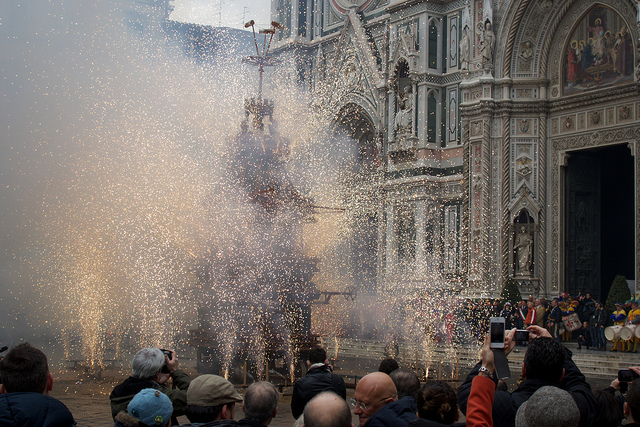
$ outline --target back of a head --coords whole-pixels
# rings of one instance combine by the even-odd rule
[[[397,361],[393,358],[392,357],[388,357],[384,359],[383,359],[380,364],[378,370],[380,372],[382,372],[388,374],[398,369],[399,369],[399,365]]]
[[[134,357],[132,361],[132,377],[140,379],[150,379],[154,378],[157,372],[161,369],[165,362],[165,357],[160,349],[151,347],[140,350]]]
[[[17,392],[28,392],[43,393],[47,387],[47,382],[49,374],[47,359],[46,355],[40,350],[33,347],[28,343],[21,343],[10,350],[0,363],[0,376],[4,387],[8,393]]]
[[[516,427],[558,426],[569,427],[577,427],[580,420],[580,412],[574,400],[568,392],[557,387],[553,386],[544,386],[539,389],[524,403],[520,407],[517,412],[515,423]]]
[[[420,381],[416,374],[411,370],[402,368],[404,369],[398,369],[389,374],[393,381],[397,389],[398,399],[408,396],[415,398],[420,388]]]
[[[308,359],[311,364],[320,363],[324,363],[327,359],[326,351],[323,347],[318,346],[313,348],[309,351],[308,358]]]
[[[164,426],[169,424],[173,410],[172,403],[168,396],[158,390],[152,388],[148,388],[142,390],[134,396],[127,406],[127,411],[129,415],[135,418],[144,425],[149,426]]]
[[[529,346],[524,357],[524,364],[527,379],[536,379],[556,383],[560,382],[563,372],[565,360],[565,354],[562,345],[557,341],[549,337],[540,337],[530,341]]]
[[[333,392],[322,392],[309,401],[305,407],[303,415],[305,427],[351,427],[352,423],[352,419],[351,412],[345,400]]]
[[[269,382],[263,381],[252,383],[248,388],[244,395],[244,409],[245,417],[259,423],[263,423],[271,418],[278,405],[280,395],[274,385]]]
[[[636,379],[629,384],[628,390],[626,396],[626,401],[629,412],[633,419],[636,423],[640,422],[640,379]]]
[[[597,390],[593,392],[596,404],[595,416],[592,425],[600,427],[618,427],[624,417],[623,412],[620,406],[613,395],[605,391]]]
[[[455,422],[458,410],[457,401],[457,396],[453,390],[448,384],[438,381],[430,381],[423,385],[420,389],[417,394],[416,400],[418,412],[418,417],[444,424],[451,424]]]

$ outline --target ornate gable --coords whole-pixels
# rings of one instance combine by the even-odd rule
[[[374,120],[377,116],[378,104],[376,94],[378,90],[385,87],[385,82],[379,69],[374,50],[374,45],[368,38],[360,18],[355,12],[351,11],[348,15],[342,30],[335,50],[336,54],[327,76],[327,82],[332,85],[331,104],[340,107],[352,101],[364,108]]]
[[[409,67],[409,73],[418,73],[418,63],[419,53],[416,47],[417,44],[416,39],[416,23],[412,23],[403,29],[399,29],[398,37],[394,41],[391,52],[392,53],[389,61],[391,65],[390,69],[393,69],[393,66],[402,58],[406,60]]]

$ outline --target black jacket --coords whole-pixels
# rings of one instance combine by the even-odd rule
[[[76,424],[70,411],[63,403],[52,397],[38,393],[26,392],[13,392],[15,393],[0,394],[0,426],[18,426],[41,427],[60,427],[75,426]]]
[[[297,419],[301,416],[308,401],[318,394],[324,391],[332,391],[346,400],[346,387],[343,379],[339,375],[333,374],[328,366],[325,365],[309,370],[306,375],[295,382],[292,394],[291,407],[292,415]]]
[[[385,405],[372,415],[365,424],[364,427],[401,427],[406,426],[408,422],[416,419],[417,406],[416,401],[413,397],[405,396],[403,398]]]
[[[127,407],[129,403],[137,393],[146,388],[153,388],[159,390],[170,398],[173,406],[173,417],[177,417],[185,414],[187,403],[187,390],[190,383],[191,379],[187,374],[180,370],[174,370],[171,375],[173,385],[173,389],[148,379],[140,379],[132,377],[127,378],[124,382],[114,388],[110,396],[111,409],[114,420],[117,414],[123,411],[127,412]]]
[[[560,308],[561,307],[556,306],[551,309],[548,316],[548,322],[552,322],[556,325],[561,323],[562,321],[562,312]]]
[[[523,380],[519,387],[511,393],[504,391],[496,390],[493,407],[493,419],[495,427],[515,427],[515,416],[519,407],[530,398],[533,393],[543,386],[550,385],[558,386],[570,393],[580,411],[580,427],[590,427],[595,414],[595,400],[591,388],[578,368],[572,360],[572,353],[564,346],[565,356],[565,373],[559,385],[536,379],[529,379]],[[458,403],[462,412],[466,414],[467,402],[471,389],[472,380],[478,373],[481,363],[478,363],[467,377],[464,382],[458,389]]]
[[[464,427],[466,424],[463,422],[451,424],[445,424],[430,420],[419,418],[415,419],[407,424],[407,427],[438,427],[443,426]]]

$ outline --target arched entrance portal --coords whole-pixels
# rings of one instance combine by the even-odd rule
[[[353,103],[344,106],[340,111],[335,120],[335,132],[348,135],[356,145],[358,155],[354,167],[352,182],[347,185],[348,192],[345,196],[351,200],[356,201],[357,208],[351,211],[350,226],[353,233],[349,253],[349,263],[352,267],[354,283],[360,291],[367,292],[375,290],[377,273],[378,231],[378,215],[375,179],[378,162],[378,155],[375,139],[376,132],[372,120],[363,108]]]
[[[572,295],[589,291],[601,299],[606,298],[614,278],[618,274],[623,275],[628,279],[635,279],[634,172],[634,160],[629,148],[626,144],[570,152],[565,173],[566,211],[565,238],[566,249],[565,256],[565,289]]]

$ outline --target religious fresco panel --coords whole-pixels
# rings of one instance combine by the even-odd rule
[[[570,37],[564,51],[563,72],[563,91],[565,95],[617,84],[633,81],[634,62],[633,51],[633,42],[626,23],[614,10],[604,6],[596,6],[587,13],[579,23]]]

